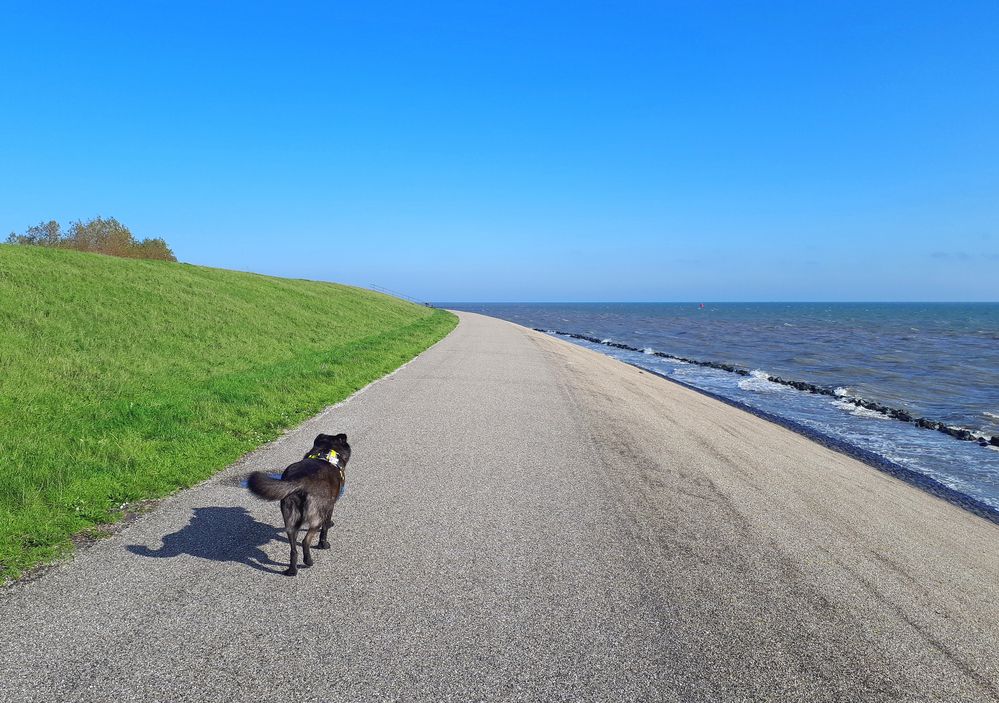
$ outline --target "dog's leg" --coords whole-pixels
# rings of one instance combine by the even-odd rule
[[[311,543],[316,534],[317,530],[312,527],[306,534],[302,541],[303,555],[303,565],[307,567],[312,566],[314,562],[311,556]]]
[[[298,558],[297,547],[296,543],[298,530],[289,529],[287,532],[291,550],[290,555],[290,566],[284,573],[290,576],[295,576],[298,570],[297,566]]]
[[[318,549],[329,549],[330,545],[327,538],[329,529],[332,527],[333,523],[331,517],[328,517],[324,523],[321,529],[317,546]]]

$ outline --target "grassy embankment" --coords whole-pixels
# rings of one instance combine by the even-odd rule
[[[364,290],[333,284],[285,279],[157,261],[140,261],[34,247],[0,245],[0,582],[69,548],[70,536],[116,518],[127,502],[161,496],[202,480],[277,434],[396,368],[448,333],[457,322],[453,315]]]

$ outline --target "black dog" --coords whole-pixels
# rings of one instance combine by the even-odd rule
[[[303,529],[308,530],[301,542],[304,566],[311,566],[313,562],[310,549],[313,537],[319,532],[318,549],[328,549],[327,533],[332,523],[332,511],[344,487],[346,466],[352,453],[345,434],[331,435],[321,434],[316,437],[313,447],[301,461],[292,464],[285,469],[279,481],[262,472],[254,472],[248,478],[247,484],[250,491],[264,500],[281,500],[281,508],[291,548],[290,566],[284,573],[291,576],[296,575],[298,558],[296,542],[298,532]]]

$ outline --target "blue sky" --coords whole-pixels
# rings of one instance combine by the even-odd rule
[[[449,301],[698,300],[999,300],[999,2],[701,2],[638,3],[213,3],[151,2],[66,4],[22,3],[0,7],[0,228],[6,233],[45,220],[116,216],[141,236],[164,236],[183,261],[281,275],[385,286],[420,298]]]

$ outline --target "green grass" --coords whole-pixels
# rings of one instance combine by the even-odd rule
[[[131,260],[35,247],[0,245],[0,581],[68,549],[71,535],[116,518],[125,503],[164,495],[207,478],[251,449],[403,364],[454,328],[455,316],[372,292],[334,284],[284,279],[166,262]]]

